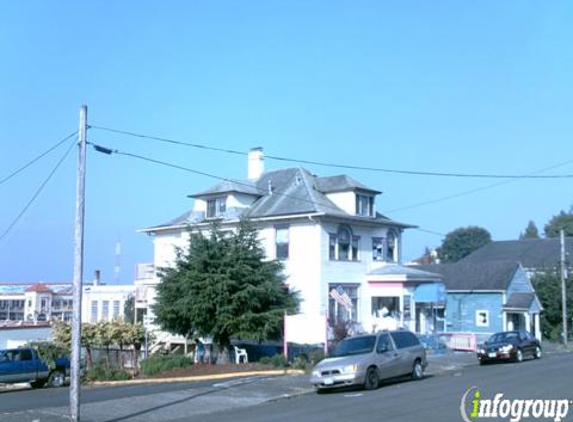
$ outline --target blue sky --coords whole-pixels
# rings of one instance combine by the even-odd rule
[[[251,147],[262,146],[267,154],[316,161],[401,170],[462,173],[527,174],[554,167],[540,174],[573,174],[573,83],[573,3],[565,1],[411,1],[407,2],[351,1],[178,1],[150,2],[140,1],[111,2],[33,1],[3,3],[0,18],[0,181],[77,129],[79,105],[88,104],[89,124],[248,152]],[[378,210],[393,218],[439,234],[475,224],[489,230],[495,240],[516,239],[531,219],[541,228],[555,214],[572,206],[572,179],[517,180],[499,185],[499,180],[431,177],[304,166],[321,177],[345,172],[382,193],[377,202]],[[120,283],[132,282],[134,263],[152,261],[151,240],[135,230],[164,222],[185,212],[192,204],[186,195],[209,188],[215,180],[121,156],[105,156],[90,149],[87,156],[85,278],[90,279],[95,269],[101,269],[104,281],[114,282],[115,246],[119,238],[122,244]],[[77,156],[74,148],[15,226],[0,239],[0,282],[72,281],[75,190]],[[246,157],[177,146],[90,129],[88,141],[225,177],[246,178]],[[0,233],[4,233],[65,153],[68,142],[0,185]],[[441,244],[442,236],[411,229],[404,235],[404,258],[408,261]],[[266,160],[266,170],[281,168],[290,164]],[[446,199],[473,190],[477,192]]]

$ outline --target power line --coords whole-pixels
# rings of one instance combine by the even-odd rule
[[[65,153],[59,161],[39,187],[25,206],[17,216],[8,227],[0,236],[0,241],[2,241],[17,223],[32,204],[58,169],[70,152],[75,144],[75,140],[66,151]]]
[[[189,143],[166,138],[147,135],[142,134],[99,126],[94,125],[90,125],[89,128],[91,128],[130,136],[154,140],[175,145],[184,146],[227,153],[232,154],[239,155],[243,155],[245,156],[249,154],[241,151],[207,146],[202,144],[194,143]]]
[[[378,172],[407,175],[442,177],[471,178],[502,179],[546,179],[573,178],[573,174],[551,175],[533,175],[529,174],[521,175],[511,175],[491,174],[469,173],[435,172],[393,169],[370,167],[331,163],[270,155],[265,154],[265,158],[280,161],[292,162],[302,164],[307,164],[325,167]],[[241,151],[212,147],[202,144],[185,142],[167,138],[153,136],[127,131],[100,126],[93,125],[89,127],[91,128],[135,137],[144,138],[177,145],[228,153],[238,155],[248,155],[248,153]]]
[[[13,172],[4,178],[0,180],[0,185],[7,181],[33,164],[39,160],[58,147],[66,141],[76,135],[78,131],[74,131],[74,132],[67,136],[63,139],[47,150],[23,166]]]
[[[474,193],[510,183],[520,180],[518,179],[512,179],[510,180],[506,180],[499,182],[476,188],[439,198],[407,206],[384,211],[384,213],[390,213],[407,210],[437,203],[445,201]],[[535,171],[529,174],[530,176],[565,165],[573,162],[573,160],[567,160],[567,161],[554,165]],[[530,177],[523,177],[519,179],[532,178]]]
[[[98,151],[108,155],[113,154],[121,155],[139,159],[145,161],[176,169],[203,176],[222,181],[228,181],[253,189],[253,188],[264,194],[265,190],[257,187],[252,184],[247,183],[237,180],[227,178],[174,164],[148,157],[142,156],[140,155],[100,146],[95,144],[92,142],[87,142],[90,144]],[[340,212],[339,208],[330,204],[321,203],[282,192],[281,191],[273,190],[273,194],[277,194],[282,196],[301,201],[334,209]]]

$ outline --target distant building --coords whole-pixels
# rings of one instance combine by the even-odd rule
[[[0,284],[0,321],[50,322],[58,320],[67,321],[72,320],[73,308],[72,283],[38,283],[30,284],[10,283],[8,284]],[[124,306],[129,297],[134,295],[136,288],[132,285],[109,285],[101,284],[97,273],[93,284],[84,284],[82,294],[82,322],[95,323],[101,321],[110,321],[114,319],[124,317]]]

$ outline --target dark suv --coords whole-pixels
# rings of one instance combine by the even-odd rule
[[[313,386],[319,390],[352,385],[363,385],[365,389],[374,389],[378,387],[380,380],[406,375],[410,375],[414,379],[421,379],[427,365],[426,354],[425,350],[416,336],[412,332],[404,330],[384,331],[373,334],[363,335],[347,338],[340,342],[330,356],[317,364],[313,370],[310,381]]]

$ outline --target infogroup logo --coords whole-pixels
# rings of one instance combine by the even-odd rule
[[[461,401],[460,410],[463,421],[468,422],[474,422],[488,418],[494,418],[509,419],[510,422],[519,422],[524,418],[528,418],[550,420],[557,422],[562,421],[568,414],[570,405],[573,405],[573,401],[569,399],[510,399],[504,398],[504,393],[498,393],[494,394],[493,398],[484,398],[480,389],[474,386],[468,389],[463,395]]]

